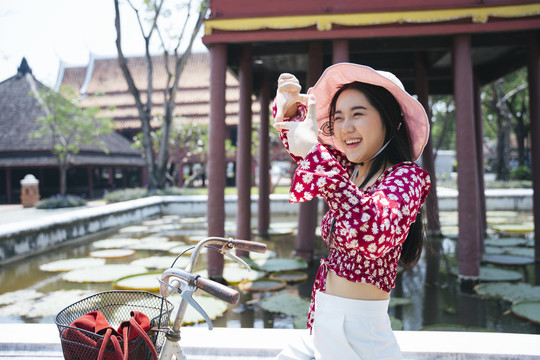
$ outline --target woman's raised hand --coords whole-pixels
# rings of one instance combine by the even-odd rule
[[[297,102],[301,102],[303,103],[307,102],[307,95],[304,94],[300,94],[301,88],[298,80],[294,75],[287,73],[282,73],[278,79],[278,87],[274,101],[276,108],[275,123],[283,121],[284,117],[291,117],[297,114]]]
[[[318,138],[319,130],[317,125],[316,108],[316,103],[314,95],[306,96],[308,99],[307,112],[305,120],[300,122],[294,121],[283,121],[274,123],[274,127],[279,130],[288,130],[288,134],[287,136],[289,147],[289,152],[294,155],[304,158],[318,142]]]

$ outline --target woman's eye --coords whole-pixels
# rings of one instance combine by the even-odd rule
[[[357,112],[353,114],[354,117],[358,117],[363,116],[363,113]]]

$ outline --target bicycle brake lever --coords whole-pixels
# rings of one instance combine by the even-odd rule
[[[192,295],[197,289],[197,287],[189,284],[182,279],[175,277],[175,279],[179,281],[184,285],[181,291],[179,289],[160,279],[158,279],[159,282],[171,288],[180,294],[185,301],[201,314],[207,323],[209,330],[213,330],[213,324],[211,320],[207,314],[199,304],[193,299]]]
[[[237,256],[231,253],[229,253],[231,252],[227,249],[221,251],[223,255],[227,256],[228,257],[241,265],[242,265],[250,271],[252,270],[250,266],[244,260]]]
[[[196,310],[201,314],[207,323],[209,331],[213,329],[213,324],[211,320],[207,314],[199,304],[194,300],[192,296],[194,292],[197,288],[195,286],[189,285],[188,286],[184,288],[180,294],[183,298],[185,300]]]

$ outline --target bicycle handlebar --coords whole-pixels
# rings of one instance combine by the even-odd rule
[[[260,253],[265,253],[267,249],[267,245],[263,243],[261,243],[245,240],[244,240],[235,239],[231,240],[233,247],[237,249],[250,251]]]
[[[235,290],[217,282],[183,270],[175,268],[170,268],[163,272],[160,279],[168,284],[170,277],[177,277],[184,280],[189,284],[198,288],[218,298],[231,304],[236,304],[239,299],[239,292]],[[160,292],[163,295],[168,293],[167,285],[161,283]]]
[[[196,286],[208,293],[233,305],[237,303],[239,299],[239,292],[235,290],[224,285],[209,279],[198,276],[196,279]]]

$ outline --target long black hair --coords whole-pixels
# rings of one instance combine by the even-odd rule
[[[369,163],[364,166],[369,166],[368,174],[359,188],[363,188],[379,171],[386,164],[396,164],[406,161],[412,161],[412,152],[409,138],[407,125],[404,121],[399,103],[389,91],[382,87],[375,85],[359,82],[354,82],[342,85],[334,95],[330,104],[328,123],[326,127],[330,134],[334,136],[334,124],[333,124],[337,101],[342,92],[349,89],[353,89],[359,91],[364,94],[369,102],[379,113],[382,120],[385,131],[385,137],[384,144],[390,141],[387,147],[382,151]],[[405,266],[414,266],[418,261],[421,255],[424,241],[425,233],[423,226],[423,215],[421,209],[417,214],[415,221],[411,225],[408,235],[403,245],[400,262]]]

